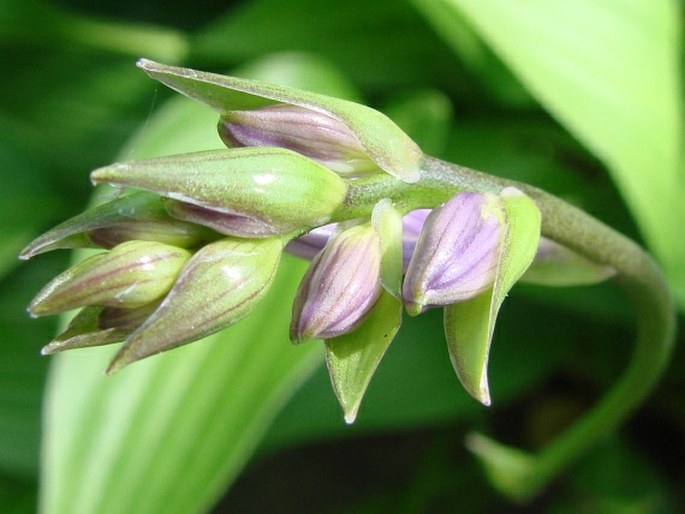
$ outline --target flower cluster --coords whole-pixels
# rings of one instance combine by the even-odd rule
[[[99,248],[105,250],[73,266],[43,287],[28,309],[36,317],[81,308],[66,329],[44,348],[44,353],[124,341],[108,370],[113,372],[134,361],[202,338],[247,317],[269,289],[283,250],[312,261],[294,300],[290,336],[294,343],[320,338],[326,341],[326,362],[348,421],[353,420],[370,379],[400,325],[403,306],[412,317],[434,307],[445,308],[445,329],[450,355],[460,380],[472,395],[486,404],[490,402],[486,377],[487,357],[497,310],[509,290],[533,262],[540,238],[540,214],[532,201],[515,188],[491,192],[457,191],[449,200],[411,207],[380,196],[365,209],[348,210],[355,201],[348,192],[365,177],[389,173],[398,183],[411,184],[420,180],[421,153],[412,141],[381,113],[356,104],[281,87],[143,62],[139,64],[154,78],[221,111],[218,132],[229,149],[114,164],[92,172],[92,181],[125,187],[123,195],[61,224],[31,243],[21,255],[25,259],[56,248]]]

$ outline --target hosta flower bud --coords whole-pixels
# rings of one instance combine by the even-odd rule
[[[380,169],[406,182],[416,182],[419,178],[419,163],[422,157],[420,148],[395,123],[382,113],[360,104],[311,92],[253,80],[231,77],[165,65],[142,59],[137,64],[150,75],[170,87],[213,108],[222,113],[258,109],[259,114],[240,115],[237,124],[259,128],[252,131],[232,128],[228,138],[242,144],[250,141],[264,143],[278,136],[265,126],[273,120],[275,128],[284,130],[285,147],[305,150],[303,154],[315,158],[320,153],[327,162],[327,156],[333,155],[339,151],[342,143],[343,153],[348,158],[352,155],[353,166],[366,170],[366,164],[355,156],[360,148],[364,155]],[[284,105],[293,106],[293,110],[280,112],[269,110],[262,112],[265,106]],[[290,118],[299,123],[306,119],[301,127],[284,126]],[[333,150],[320,150],[319,142],[333,143]],[[306,133],[309,126],[313,128],[312,134]],[[299,134],[304,135],[304,141],[299,142]],[[307,115],[302,114],[303,110],[310,111]],[[332,131],[327,133],[328,127],[333,127]]]
[[[123,341],[155,311],[160,302],[156,301],[138,308],[125,308],[94,306],[85,307],[71,320],[66,329],[41,350],[46,355],[72,349],[105,345]]]
[[[347,187],[343,179],[330,170],[307,158],[288,150],[277,148],[238,148],[229,150],[209,151],[112,165],[92,172],[91,178],[96,183],[105,182],[150,190],[168,198],[192,205],[197,209],[172,208],[171,212],[198,224],[207,219],[211,228],[224,227],[223,233],[247,237],[276,235],[295,230],[302,230],[324,224],[345,198]],[[219,218],[223,216],[227,219],[223,224]]]
[[[332,238],[321,253],[314,259],[301,284],[294,301],[291,328],[291,339],[295,342],[306,341],[311,339],[335,337],[353,330],[364,318],[374,304],[380,293],[381,241],[375,229],[369,223],[348,228]]]
[[[144,192],[139,192],[127,196],[123,196],[87,211],[64,222],[37,238],[24,249],[19,258],[26,259],[51,250],[66,248],[111,248],[125,241],[134,240],[154,241],[184,248],[189,248],[212,238],[212,234],[204,227],[181,221],[170,217],[166,211],[159,196]]]
[[[408,312],[414,316],[432,306],[444,306],[473,297],[490,287],[494,281],[499,255],[502,216],[497,204],[498,198],[493,195],[464,192],[458,194],[442,206],[435,209],[428,215],[408,266],[403,289],[403,294]]]
[[[109,252],[93,256],[77,264],[55,278],[40,291],[29,307],[30,313],[35,316],[50,315],[89,305],[99,305],[130,308],[143,306],[161,297],[171,288],[180,270],[190,257],[190,253],[183,249],[155,242],[131,241],[119,245]]]
[[[171,290],[159,306],[127,339],[124,345],[111,364],[108,372],[114,372],[133,361],[200,339],[225,328],[248,315],[266,294],[273,280],[283,247],[280,239],[249,239],[226,238],[207,245],[198,251],[186,264]]]
[[[278,104],[247,111],[230,111],[222,115],[218,127],[219,135],[228,147],[267,146],[287,148],[317,161],[341,175],[359,175],[380,170],[375,162],[370,159],[356,137],[345,124],[328,115],[318,111],[288,104]]]

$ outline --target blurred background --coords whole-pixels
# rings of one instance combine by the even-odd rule
[[[528,505],[513,505],[493,490],[463,439],[474,430],[530,450],[540,447],[595,402],[616,379],[627,362],[634,335],[631,308],[612,284],[559,290],[517,285],[501,312],[491,356],[490,379],[494,407],[481,407],[462,390],[447,357],[439,311],[407,320],[374,377],[355,425],[344,423],[316,345],[293,348],[286,339],[290,299],[304,266],[289,259],[270,299],[254,318],[208,340],[139,364],[110,379],[101,372],[113,349],[83,350],[47,359],[38,353],[57,331],[57,319],[29,319],[25,309],[35,292],[70,263],[70,252],[51,253],[22,264],[15,256],[33,237],[85,209],[93,192],[87,177],[91,169],[119,160],[220,147],[214,114],[158,85],[135,67],[137,57],[286,84],[360,101],[389,114],[428,153],[467,166],[537,185],[575,204],[648,247],[661,263],[682,310],[685,305],[684,170],[682,164],[681,3],[667,0],[528,0],[515,7],[497,0],[393,0],[325,2],[314,0],[161,1],[105,0],[0,0],[0,457],[0,511],[4,513],[187,513],[393,513],[498,512],[670,513],[685,512],[685,350],[678,344],[669,371],[651,398],[620,431],[575,464],[541,496]]]

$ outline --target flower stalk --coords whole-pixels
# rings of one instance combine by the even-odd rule
[[[445,334],[454,368],[469,394],[488,405],[487,360],[497,312],[508,292],[533,262],[541,237],[554,248],[545,257],[569,271],[561,283],[587,283],[612,277],[634,305],[638,337],[627,370],[599,403],[549,445],[532,455],[477,435],[469,437],[468,445],[482,462],[493,484],[503,493],[516,500],[529,500],[601,438],[614,431],[651,391],[668,363],[675,332],[674,303],[658,268],[650,256],[635,243],[572,205],[532,186],[489,175],[423,155],[417,145],[384,115],[367,107],[303,91],[140,60],[139,66],[154,78],[220,112],[220,134],[230,149],[112,165],[93,172],[92,181],[143,189],[164,198],[150,201],[149,192],[114,201],[94,214],[77,217],[36,240],[21,254],[24,259],[54,248],[96,246],[113,249],[66,272],[45,287],[31,306],[32,314],[41,315],[85,306],[65,331],[46,347],[45,353],[126,340],[107,371],[114,372],[133,361],[191,342],[217,331],[247,316],[268,290],[284,247],[314,260],[295,299],[291,336],[295,342],[324,337],[329,373],[348,422],[355,420],[365,389],[401,323],[402,306],[415,315],[430,307],[445,308]],[[148,257],[165,242],[179,245],[149,280]],[[136,214],[129,221],[120,206],[128,204]],[[141,255],[126,253],[131,248],[143,249]]]

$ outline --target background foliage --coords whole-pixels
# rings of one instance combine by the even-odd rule
[[[291,296],[304,267],[294,259],[285,262],[271,296],[253,317],[208,340],[135,365],[112,379],[101,374],[111,349],[78,351],[54,359],[37,356],[56,329],[54,319],[29,320],[24,309],[37,290],[68,263],[69,255],[57,252],[20,265],[15,255],[33,236],[86,207],[90,193],[87,172],[111,161],[218,147],[214,114],[157,86],[132,65],[137,57],[266,79],[367,102],[391,115],[431,154],[480,169],[536,184],[574,203],[645,244],[661,262],[681,308],[685,305],[685,246],[683,240],[685,177],[682,150],[682,7],[676,0],[520,0],[392,0],[329,2],[314,0],[244,0],[220,6],[214,2],[2,0],[0,8],[0,288],[0,512],[34,512],[39,502],[44,513],[193,512],[527,512],[652,513],[685,511],[685,361],[681,344],[663,384],[623,431],[582,460],[531,506],[512,506],[492,491],[461,441],[474,429],[531,449],[543,443],[596,399],[621,371],[632,335],[630,310],[612,286],[558,290],[519,286],[505,305],[496,334],[491,366],[492,409],[480,408],[460,388],[447,359],[438,312],[406,321],[371,386],[355,426],[345,426],[321,363],[317,344],[292,348],[286,338]]]

